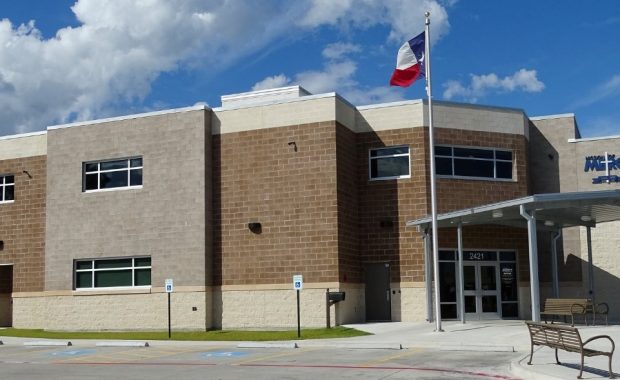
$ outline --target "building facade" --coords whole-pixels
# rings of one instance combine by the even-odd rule
[[[423,321],[427,316],[423,235],[404,223],[430,214],[427,105],[420,100],[355,107],[335,93],[311,95],[298,86],[279,89],[224,96],[221,108],[193,107],[47,127],[46,132],[0,138],[0,187],[3,191],[0,208],[0,323],[17,327],[63,330],[161,330],[167,327],[166,279],[173,279],[172,324],[174,329],[289,328],[296,325],[296,303],[291,276],[302,274],[301,321],[305,327],[322,327],[328,319],[337,324],[370,321]],[[613,152],[620,138],[580,139],[574,115],[531,118],[517,109],[437,102],[434,111],[439,213],[541,193],[598,189],[591,181],[594,156]],[[528,318],[529,285],[527,231],[518,228],[483,226],[465,230],[464,243],[473,257],[467,268],[466,285],[487,290],[474,297],[467,311],[474,318]],[[456,318],[455,231],[440,230],[440,274],[442,319]],[[577,228],[564,233],[562,272],[563,296],[584,292],[583,232]],[[600,253],[595,256],[601,285],[614,282],[616,267],[606,234],[618,226],[601,226]],[[345,300],[330,306],[326,299],[326,290],[346,292]],[[604,180],[606,188],[620,188],[617,182]],[[540,250],[551,257],[543,240]]]

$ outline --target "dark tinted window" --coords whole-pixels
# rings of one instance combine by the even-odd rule
[[[385,148],[370,150],[370,179],[393,179],[410,175],[409,156],[409,147],[391,147]]]
[[[454,148],[454,157],[481,158],[493,158],[493,150],[488,150],[468,148]]]

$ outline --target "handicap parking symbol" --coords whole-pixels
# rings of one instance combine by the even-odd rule
[[[233,358],[240,357],[244,356],[248,354],[247,352],[233,351],[215,351],[211,352],[206,352],[201,355],[204,358]]]
[[[51,354],[52,356],[65,357],[72,357],[86,355],[94,353],[96,351],[93,349],[84,349],[80,350],[72,350],[64,351],[52,352]]]

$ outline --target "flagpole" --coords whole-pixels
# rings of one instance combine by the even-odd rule
[[[430,175],[431,197],[432,231],[433,269],[435,302],[435,322],[436,326],[435,331],[442,332],[441,323],[440,295],[439,282],[438,237],[437,214],[436,183],[435,156],[433,121],[432,94],[430,48],[430,12],[425,12],[425,56],[424,61],[425,67],[426,87],[428,99],[429,142]]]

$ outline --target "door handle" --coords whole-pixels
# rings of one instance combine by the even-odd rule
[[[390,289],[387,289],[386,292],[386,301],[388,301],[389,303],[390,299]]]

